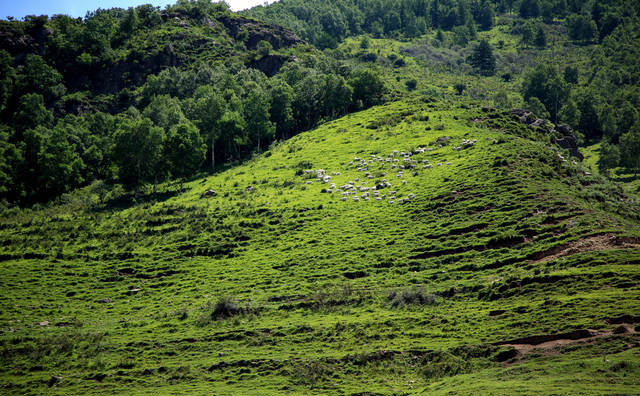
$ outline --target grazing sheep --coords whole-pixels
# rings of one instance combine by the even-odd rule
[[[345,197],[341,197],[341,201],[346,201],[347,199],[346,195]]]
[[[311,184],[314,182],[310,181],[307,181],[306,184]]]
[[[447,162],[446,165],[452,165],[452,163],[451,162]]]
[[[437,163],[437,166],[442,166],[442,163]]]
[[[402,184],[405,185],[406,185],[407,181],[406,183],[406,180],[402,180]]]
[[[391,200],[387,202],[389,202],[389,204],[394,204],[394,202],[395,201]]]

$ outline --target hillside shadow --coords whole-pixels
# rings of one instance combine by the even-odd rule
[[[141,193],[137,200],[134,198],[134,193],[130,192],[110,199],[105,200],[102,204],[96,207],[92,208],[92,212],[108,212],[114,210],[121,210],[128,209],[135,206],[147,203],[157,203],[167,201],[167,200],[180,194],[181,192],[177,189],[175,190],[160,191],[143,194]],[[185,188],[183,192],[187,192],[189,189]]]

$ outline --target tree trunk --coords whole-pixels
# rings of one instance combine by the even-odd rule
[[[134,191],[135,193],[135,199],[138,200],[139,196],[139,183],[136,183]]]
[[[183,192],[183,185],[184,179],[181,178],[180,181],[180,192]]]

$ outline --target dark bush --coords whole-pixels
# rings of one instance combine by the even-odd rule
[[[388,294],[387,298],[393,308],[401,308],[410,305],[433,305],[437,303],[437,296],[431,293],[427,293],[426,289],[422,286],[412,286],[414,287],[393,290]]]

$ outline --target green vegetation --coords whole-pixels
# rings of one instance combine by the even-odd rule
[[[555,0],[478,1],[418,0],[287,0],[235,14],[223,3],[183,0],[163,10],[149,6],[95,11],[82,20],[59,15],[0,21],[0,376],[0,394],[152,394],[279,395],[564,394],[597,395],[640,394],[640,176],[640,129],[637,57],[640,7],[633,1],[588,2]]]

